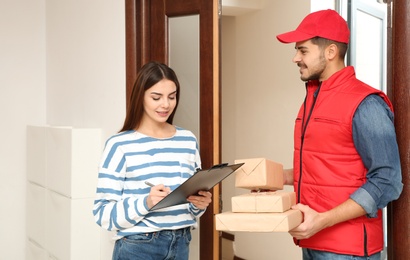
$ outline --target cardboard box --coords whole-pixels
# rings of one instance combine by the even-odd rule
[[[298,226],[302,221],[302,212],[298,210],[289,210],[282,213],[240,213],[226,212],[215,215],[216,230],[222,231],[253,232],[287,232],[292,229]]]
[[[237,196],[231,197],[232,205],[232,212],[259,212],[263,213],[272,212],[284,212],[290,209],[296,202],[296,197],[295,192],[278,191],[274,192],[254,192]]]
[[[269,190],[283,190],[283,165],[264,158],[255,158],[249,159],[235,160],[235,163],[246,163],[236,171],[235,176],[235,187],[242,188],[254,190],[266,189]]]

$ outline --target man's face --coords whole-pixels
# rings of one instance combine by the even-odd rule
[[[313,44],[310,40],[301,42],[297,42],[295,46],[296,52],[295,56],[293,57],[292,61],[297,64],[300,69],[301,80],[305,81],[312,80],[317,80],[322,81],[323,75],[326,68],[327,63],[324,55],[324,51],[320,49],[318,45]]]

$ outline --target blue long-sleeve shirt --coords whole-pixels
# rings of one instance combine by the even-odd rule
[[[370,95],[362,101],[355,113],[353,120],[353,138],[355,146],[362,159],[365,166],[368,170],[367,177],[367,182],[349,197],[364,208],[369,217],[376,217],[378,209],[384,208],[389,202],[398,198],[402,191],[403,187],[399,154],[393,119],[393,114],[385,102],[377,95]]]

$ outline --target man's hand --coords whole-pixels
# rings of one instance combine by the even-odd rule
[[[309,238],[318,232],[327,227],[327,225],[321,213],[319,213],[312,209],[308,205],[299,204],[292,206],[292,209],[300,210],[303,215],[303,221],[300,225],[293,229],[288,232],[295,238],[299,240]]]

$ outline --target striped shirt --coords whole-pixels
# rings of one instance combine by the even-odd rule
[[[173,190],[194,174],[195,170],[201,166],[197,140],[191,131],[176,127],[176,134],[169,138],[160,139],[147,136],[135,131],[126,131],[115,135],[107,140],[99,167],[98,181],[93,213],[97,224],[110,231],[117,231],[115,239],[134,234],[178,229],[190,226],[197,227],[197,220],[205,211],[200,210],[190,203],[165,208],[149,212],[146,200],[151,188],[143,182],[148,181],[154,184],[164,184]]]

